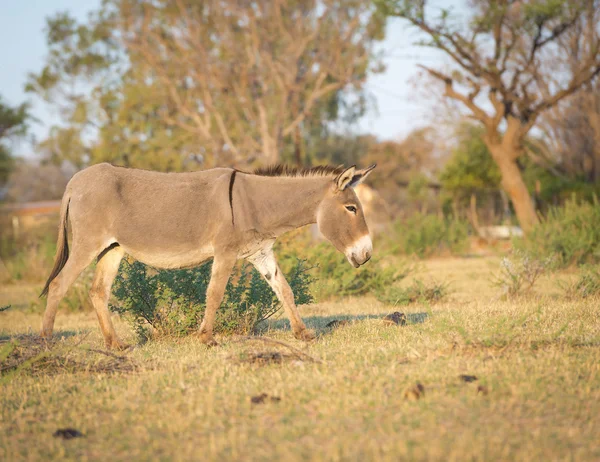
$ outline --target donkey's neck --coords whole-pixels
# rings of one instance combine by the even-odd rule
[[[286,232],[309,224],[316,223],[317,210],[327,191],[332,184],[332,178],[327,176],[311,177],[276,177],[246,176],[248,188],[249,198],[253,204],[254,214],[253,221],[263,230],[267,231],[276,237]]]

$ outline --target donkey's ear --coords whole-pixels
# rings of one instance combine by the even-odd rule
[[[372,165],[364,169],[356,171],[355,172],[348,186],[353,187],[354,187],[363,182],[374,168],[376,167],[376,164],[372,164]]]
[[[350,184],[353,179],[356,172],[356,166],[351,166],[342,172],[335,180],[336,186],[339,191],[344,190]]]

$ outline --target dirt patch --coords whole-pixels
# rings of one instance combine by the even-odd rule
[[[238,363],[254,364],[259,365],[280,364],[289,361],[298,360],[297,355],[275,351],[254,351],[250,352],[246,352],[241,354],[236,358]]]
[[[393,312],[383,318],[383,322],[387,324],[398,325],[404,326],[407,322],[407,318],[405,314],[400,312]]]
[[[407,389],[404,394],[404,398],[407,400],[418,400],[423,397],[424,397],[425,391],[425,387],[419,382],[417,382],[414,386]]]
[[[261,393],[261,394],[254,396],[251,397],[250,400],[252,404],[262,404],[266,402],[277,402],[281,401],[281,397],[271,396],[265,393]]]
[[[60,438],[66,440],[68,440],[86,436],[77,430],[72,428],[65,428],[63,429],[59,429],[54,432],[53,435],[56,438]]]
[[[86,337],[75,343],[67,343],[56,340],[47,341],[35,336],[23,337],[0,341],[0,382],[6,382],[18,374],[39,375],[51,375],[82,372],[101,373],[124,373],[133,372],[139,369],[138,364],[125,355],[119,355],[108,351],[93,349],[81,346],[81,343]]]
[[[487,387],[483,385],[479,385],[477,389],[477,394],[480,394],[484,396],[488,395],[489,391]]]
[[[285,342],[278,340],[262,336],[253,336],[249,337],[241,337],[236,341],[241,342],[257,342],[275,346],[277,350],[256,350],[252,349],[230,357],[235,362],[239,364],[256,364],[260,365],[275,364],[280,364],[287,361],[300,363],[304,362],[323,363],[320,359],[316,358],[301,350]]]

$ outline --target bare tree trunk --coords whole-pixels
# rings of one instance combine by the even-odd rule
[[[480,228],[479,223],[477,212],[477,205],[476,196],[473,192],[473,194],[471,194],[470,203],[470,220],[473,227],[478,236],[481,236]]]
[[[531,196],[524,182],[520,171],[516,161],[517,156],[514,152],[509,152],[506,147],[498,145],[488,146],[488,147],[501,172],[502,178],[501,184],[511,201],[515,210],[519,224],[525,233],[531,230],[539,221]]]
[[[593,145],[592,149],[593,161],[593,172],[591,177],[592,181],[596,182],[600,181],[600,113],[595,110],[597,106],[594,106],[589,112],[589,121],[593,131]]]
[[[267,113],[263,105],[259,105],[260,129],[262,141],[262,157],[268,165],[273,165],[279,163],[279,154],[276,141],[271,134],[269,129],[270,127],[268,121]]]

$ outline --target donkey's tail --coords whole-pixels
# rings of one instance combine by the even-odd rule
[[[60,213],[60,219],[58,232],[57,249],[53,268],[49,277],[39,297],[47,296],[50,284],[58,275],[67,262],[69,256],[68,235],[67,231],[68,213],[70,198],[70,191],[67,190],[62,199]]]

